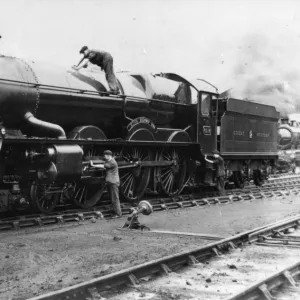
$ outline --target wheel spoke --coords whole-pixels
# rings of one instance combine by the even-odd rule
[[[84,202],[84,196],[86,188],[86,185],[85,185],[82,190],[82,192],[79,199],[79,202],[82,203]]]
[[[166,189],[169,193],[170,191],[170,189],[172,181],[173,177],[172,179],[172,175],[171,173],[169,177],[168,175],[168,179],[166,185],[165,183]]]
[[[169,160],[167,161],[171,160],[171,157],[169,153],[167,153],[163,155],[163,160]]]
[[[160,161],[166,161],[170,162],[174,161],[174,165],[159,167],[157,168],[158,172],[158,176],[161,188],[164,193],[170,196],[175,195],[179,192],[182,187],[183,186],[186,174],[187,164],[185,157],[179,151],[174,148],[170,149],[166,149],[161,152],[158,159]]]
[[[164,173],[162,173],[161,177],[164,178],[162,177],[166,177],[173,172],[172,171],[171,169],[167,169]]]
[[[129,190],[131,182],[133,177],[131,173],[130,175],[127,179],[122,186],[125,186],[124,191],[126,194],[128,189]]]
[[[170,192],[171,190],[174,194],[174,189],[173,189],[175,182],[175,178],[173,175],[170,187]],[[176,190],[176,185],[175,188]]]
[[[126,185],[127,183],[133,175],[131,174],[133,173],[126,173],[127,178],[125,178],[127,179],[123,181],[122,186]],[[126,176],[121,177],[123,178]]]
[[[163,183],[168,182],[169,178],[172,176],[172,172],[170,170],[168,173],[164,178],[163,180],[162,178],[162,181]],[[163,179],[163,176],[162,177]]]
[[[133,153],[132,157],[135,159],[137,156],[137,149],[135,148],[133,149]]]
[[[132,175],[130,182],[128,193],[128,195],[129,195],[133,196],[134,194],[134,178]]]
[[[168,174],[168,176],[162,181],[167,188],[168,184],[169,183],[172,176],[171,174],[172,173]]]
[[[128,161],[130,161],[130,157],[128,153],[127,152],[124,156],[123,154],[123,158]]]
[[[79,206],[79,207],[86,208],[93,207],[101,198],[103,193],[104,187],[104,181],[102,185],[96,184],[86,184],[82,185],[82,184],[76,187],[75,192],[74,200],[75,204]],[[94,197],[98,194],[99,193],[98,197]]]
[[[132,173],[128,172],[126,173],[120,177],[121,182],[125,177],[131,176],[129,175]]]
[[[140,199],[147,187],[150,177],[150,171],[151,171],[149,167],[135,167],[128,169],[120,169],[120,191],[124,198],[129,201]],[[122,156],[121,160],[126,162],[130,161],[137,162],[148,160],[150,159],[150,150],[146,148],[140,147],[132,147],[134,148],[127,149],[122,152]]]
[[[74,198],[77,199],[77,197],[80,192],[82,188],[78,188],[77,192],[76,193]]]
[[[34,207],[37,211],[44,213],[48,213],[52,211],[55,207],[59,197],[58,198],[59,194],[46,194],[51,191],[51,185],[49,186],[44,185],[46,184],[41,184],[33,183],[31,187],[30,194],[31,200]]]

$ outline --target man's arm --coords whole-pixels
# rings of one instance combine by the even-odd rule
[[[207,155],[206,154],[204,158],[206,159],[204,160],[210,163],[214,163],[214,161],[207,159]]]
[[[106,169],[111,169],[119,166],[118,165],[117,163],[112,161],[107,161],[109,162],[105,162],[104,167]]]
[[[83,57],[77,66],[73,66],[73,69],[78,70],[80,70],[82,68],[86,68],[91,59],[94,59],[96,57],[96,53],[94,51],[90,51],[88,55]],[[81,64],[84,59],[86,59],[86,60],[80,67],[79,65]]]
[[[81,63],[85,58],[83,58],[76,67],[75,65],[71,67],[75,70],[80,70],[82,68],[86,68],[89,62],[89,61],[87,58],[86,61],[80,66],[79,66]]]
[[[91,160],[90,162],[90,166],[96,168],[103,169],[104,171],[105,167],[104,164],[94,164]]]
[[[82,58],[76,66],[77,67],[81,64],[86,57],[84,55]]]

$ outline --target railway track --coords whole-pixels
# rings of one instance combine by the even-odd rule
[[[233,300],[248,299],[274,299],[271,293],[283,284],[287,284],[289,293],[300,291],[296,286],[295,281],[300,272],[300,261],[299,256],[300,236],[290,233],[300,226],[300,214],[286,219],[213,242],[199,248],[171,255],[88,281],[37,297],[32,298],[29,300],[103,299],[101,297],[112,299],[153,299],[155,295],[160,297],[154,299],[229,299]],[[269,240],[274,242],[271,246]],[[291,260],[295,260],[291,265]]]
[[[153,211],[162,211],[164,210],[218,204],[224,204],[233,202],[275,197],[280,196],[297,195],[300,191],[300,176],[294,175],[290,176],[282,176],[278,178],[273,178],[262,187],[257,187],[251,184],[243,189],[230,189],[226,191],[226,196],[216,196],[216,192],[210,192],[198,194],[194,194],[182,195],[170,198],[159,198],[153,197],[145,200],[149,201],[153,207]],[[109,200],[102,205],[97,206],[90,209],[72,209],[56,211],[49,215],[39,214],[34,214],[22,215],[14,217],[2,218],[0,221],[0,230],[4,230],[17,229],[29,227],[68,223],[69,222],[80,222],[86,220],[107,219],[111,218],[112,212],[108,207]],[[123,215],[127,215],[131,213],[131,204],[125,203],[122,208]]]
[[[269,277],[247,288],[230,299],[231,300],[250,300],[261,299],[263,295],[264,299],[298,299],[299,294],[300,290],[298,286],[299,285],[300,265],[300,260],[298,262],[278,272],[273,274]],[[276,294],[276,298],[272,295]]]

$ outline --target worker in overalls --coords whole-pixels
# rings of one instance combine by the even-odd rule
[[[225,191],[224,180],[225,173],[224,160],[221,156],[219,152],[220,151],[215,150],[213,151],[212,151],[214,158],[214,160],[211,160],[207,159],[207,155],[205,155],[205,160],[210,163],[211,163],[215,166],[216,170],[216,175],[217,183],[216,181],[218,192],[219,192],[219,196],[221,196],[225,195]]]
[[[113,62],[113,58],[110,53],[103,51],[95,50],[91,50],[86,46],[85,46],[81,48],[80,53],[84,55],[83,57],[77,65],[78,66],[73,66],[72,68],[76,70],[80,70],[82,68],[86,68],[89,62],[98,66],[105,72],[106,78],[107,81],[110,89],[110,93],[115,94],[119,94],[119,89],[117,84],[117,80],[114,71]]]
[[[116,161],[113,157],[113,153],[109,150],[107,150],[103,152],[105,162],[100,164],[94,164],[91,160],[90,165],[90,166],[101,169],[105,170],[106,174],[105,180],[112,203],[113,208],[115,215],[112,216],[112,218],[117,218],[122,216],[122,212],[119,197],[119,188],[120,180],[119,176],[118,165]]]

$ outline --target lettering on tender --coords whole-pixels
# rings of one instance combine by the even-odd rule
[[[270,134],[269,133],[259,132],[255,135],[258,137],[262,137],[266,138],[270,137]]]
[[[234,132],[233,130],[233,135],[238,136],[244,136],[245,134],[245,132],[243,131],[235,130]]]

